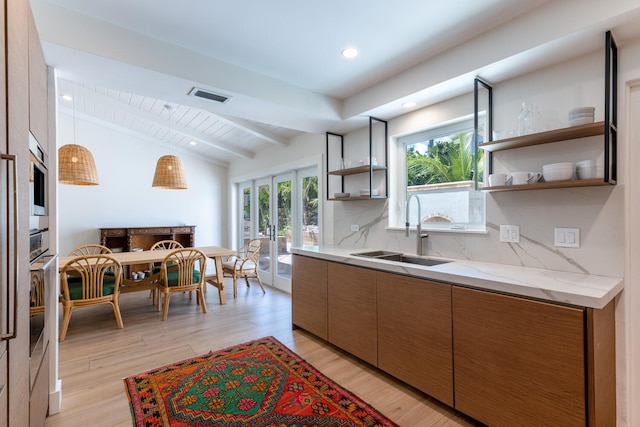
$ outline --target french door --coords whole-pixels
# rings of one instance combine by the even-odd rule
[[[260,277],[265,283],[287,292],[291,292],[291,266],[292,256],[290,250],[292,246],[318,244],[318,185],[317,168],[313,167],[302,171],[294,171],[244,183],[239,186],[240,212],[240,243],[243,244],[252,238],[258,238],[262,242],[259,266]]]
[[[279,289],[290,292],[291,288],[291,255],[290,250],[292,243],[292,192],[293,172],[257,180],[258,212],[258,236],[262,241],[262,247],[259,266],[260,275],[266,282]]]

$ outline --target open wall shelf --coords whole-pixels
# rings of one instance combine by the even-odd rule
[[[373,117],[369,117],[369,140],[368,149],[366,152],[368,158],[373,160],[375,151],[374,144],[383,144],[383,147],[378,147],[379,152],[383,152],[383,160],[381,164],[363,164],[353,167],[349,167],[341,169],[329,170],[330,159],[334,160],[344,158],[344,135],[326,132],[326,165],[327,169],[326,188],[326,199],[332,201],[346,201],[367,200],[386,199],[388,196],[388,150],[387,143],[388,137],[387,122]],[[348,197],[331,197],[337,193],[345,193],[345,177],[356,175],[368,175],[368,183],[367,188],[371,194],[375,188],[374,185],[374,174],[378,177],[382,175],[383,184],[379,195],[351,195]],[[338,154],[331,155],[330,144],[330,139],[335,139],[339,141],[340,157],[336,157]],[[330,180],[330,176],[340,176],[340,190],[339,192],[332,188]],[[377,130],[379,134],[375,134]]]
[[[495,141],[491,140],[492,136],[491,127],[489,122],[488,142],[477,144],[477,149],[481,149],[488,153],[488,167],[487,176],[493,172],[493,156],[495,152],[545,144],[560,143],[586,137],[603,135],[604,175],[602,179],[541,182],[533,184],[490,187],[486,186],[479,189],[486,191],[511,191],[600,186],[615,185],[617,181],[617,47],[610,31],[605,34],[605,90],[604,121],[514,137]],[[489,97],[493,88],[476,78],[476,97],[479,83],[489,91]],[[474,110],[477,134],[478,107],[476,98]],[[490,118],[493,111],[489,111]]]

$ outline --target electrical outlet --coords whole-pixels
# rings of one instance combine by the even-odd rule
[[[354,232],[355,232],[359,231],[359,225],[355,224],[352,224],[351,227],[351,231]]]
[[[580,248],[580,228],[568,228],[556,227],[554,230],[554,246],[561,247]]]
[[[515,225],[500,225],[500,242],[504,242],[519,243],[519,226]]]

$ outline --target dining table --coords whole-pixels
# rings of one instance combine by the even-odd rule
[[[224,288],[223,272],[222,267],[223,258],[229,256],[236,255],[236,251],[231,249],[215,246],[194,247],[202,252],[207,256],[214,261],[215,269],[215,274],[205,276],[205,282],[213,285],[218,289],[220,304],[226,304],[226,294]],[[123,267],[128,266],[144,264],[150,265],[164,260],[164,258],[176,249],[161,249],[159,250],[150,250],[126,252],[117,252],[109,254],[120,263]],[[134,280],[123,277],[121,284],[120,292],[124,293],[156,289],[158,281],[157,275],[152,274],[142,278]],[[61,269],[76,256],[65,256],[59,258],[59,268]]]

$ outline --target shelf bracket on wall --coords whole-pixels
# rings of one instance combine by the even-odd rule
[[[484,134],[484,138],[482,142],[492,141],[493,128],[492,123],[492,87],[481,79],[476,77],[474,80],[474,126],[473,147],[475,171],[474,172],[474,186],[475,190],[478,190],[478,185],[479,171],[478,163],[479,125],[479,91],[481,85],[487,92],[487,109],[485,119]],[[488,152],[488,174],[492,173],[492,153]]]
[[[330,176],[328,172],[330,171],[329,160],[329,151],[330,139],[335,138],[339,138],[340,148],[340,158],[343,159],[344,157],[344,139],[343,135],[338,134],[329,132],[326,132],[326,149],[325,153],[326,161],[326,192],[326,200],[330,200],[329,190],[330,186],[329,185]],[[341,178],[341,192],[344,192],[344,175]]]
[[[605,118],[604,123],[605,127],[604,132],[604,181],[615,185],[617,181],[617,46],[610,30],[606,32],[605,73]]]

